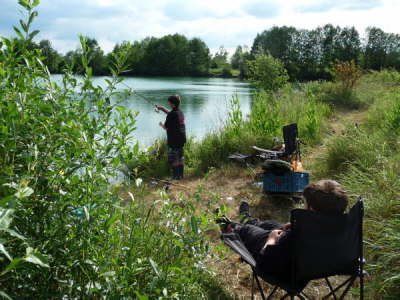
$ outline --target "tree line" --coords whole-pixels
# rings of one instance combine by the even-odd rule
[[[297,28],[284,26],[280,27],[276,26],[257,35],[253,43],[250,53],[251,57],[254,57],[261,53],[268,52],[275,58],[281,60],[285,67],[291,80],[303,80],[328,79],[331,77],[330,70],[330,66],[336,62],[342,62],[353,61],[363,69],[379,70],[389,68],[400,70],[400,34],[386,33],[382,30],[376,27],[367,28],[364,41],[361,39],[357,30],[353,27],[341,27],[329,24],[312,30],[295,29]]]
[[[387,33],[376,27],[371,27],[366,30],[365,39],[361,39],[357,30],[353,27],[342,27],[328,24],[311,30],[299,29],[286,26],[275,26],[262,32],[256,36],[251,47],[239,46],[229,60],[227,49],[222,46],[213,56],[205,42],[198,38],[189,39],[179,34],[169,35],[159,38],[151,37],[138,41],[131,42],[125,41],[116,45],[112,51],[106,54],[99,45],[96,39],[87,37],[87,44],[91,53],[89,65],[92,69],[94,75],[110,75],[109,67],[112,63],[113,57],[127,46],[129,50],[126,58],[129,68],[124,75],[139,76],[210,76],[212,69],[221,69],[220,76],[230,77],[233,69],[239,70],[241,78],[247,78],[249,74],[249,66],[255,61],[257,56],[266,53],[281,61],[287,71],[290,81],[301,81],[331,78],[330,66],[337,61],[354,61],[364,69],[379,70],[389,68],[400,70],[400,34]],[[63,73],[67,69],[78,74],[83,72],[81,57],[83,53],[81,49],[72,50],[63,55],[57,52],[52,46],[50,40],[43,40],[37,43],[31,42],[30,47],[40,49],[45,63],[51,73]]]

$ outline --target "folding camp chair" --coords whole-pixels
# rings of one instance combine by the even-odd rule
[[[291,221],[293,233],[292,252],[291,262],[292,268],[290,281],[283,281],[275,277],[266,270],[260,270],[255,260],[236,233],[226,233],[221,236],[227,246],[240,255],[243,261],[250,265],[253,273],[252,294],[254,300],[254,282],[256,282],[262,298],[271,299],[279,287],[287,293],[281,300],[289,296],[292,300],[296,297],[303,299],[308,298],[303,291],[310,280],[324,279],[331,291],[321,299],[327,299],[331,296],[335,299],[343,299],[357,278],[360,278],[360,290],[359,297],[363,300],[363,278],[364,274],[363,267],[364,262],[363,257],[362,225],[363,211],[363,202],[360,198],[351,209],[349,213],[337,216],[326,215],[309,210],[295,209],[291,211]],[[349,278],[334,288],[327,277],[346,274]],[[265,281],[275,286],[271,293],[266,298],[260,285],[259,277]],[[339,298],[337,294],[341,288],[345,288]]]
[[[285,146],[285,151],[276,151],[264,149],[253,145],[253,149],[261,152],[260,158],[267,159],[277,159],[294,155],[300,156],[300,147],[300,142],[298,138],[298,130],[297,123],[293,123],[282,128],[283,133],[283,137]]]

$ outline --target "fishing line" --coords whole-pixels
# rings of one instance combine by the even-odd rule
[[[143,95],[137,92],[133,91],[133,89],[123,82],[120,82],[126,87],[127,87],[132,94],[135,95],[139,96],[140,98],[144,100],[151,105],[154,106],[154,110],[155,112],[159,113],[159,109],[158,109],[156,104],[154,102]]]

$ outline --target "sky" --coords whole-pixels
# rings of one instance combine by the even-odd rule
[[[78,45],[78,35],[81,34],[96,38],[105,53],[111,51],[115,44],[126,40],[130,41],[141,40],[149,36],[161,37],[168,34],[180,33],[189,38],[197,37],[206,42],[213,53],[222,45],[232,53],[238,44],[251,46],[256,35],[273,26],[293,26],[300,29],[312,29],[329,23],[343,27],[354,26],[363,35],[367,27],[376,26],[387,32],[400,33],[398,14],[400,10],[400,0],[208,0],[41,0],[41,4],[37,9],[39,16],[33,24],[33,29],[39,29],[40,33],[35,40],[49,39],[55,49],[62,53],[76,49]],[[13,36],[12,26],[17,24],[23,14],[17,4],[18,0],[0,0],[0,36]]]

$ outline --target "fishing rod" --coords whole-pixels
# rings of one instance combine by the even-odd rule
[[[143,95],[137,92],[133,91],[132,92],[132,88],[128,86],[128,85],[123,82],[120,82],[126,87],[127,87],[132,94],[135,95],[139,96],[140,98],[144,100],[151,105],[154,106],[155,110],[155,112],[159,113],[160,110],[159,110],[157,106],[154,102]],[[127,72],[126,70],[125,72]]]
[[[164,184],[168,186],[170,185],[183,188],[185,189],[189,189],[188,187],[181,184],[175,183],[168,180],[159,179],[157,178],[151,177],[150,179],[154,181],[154,182],[158,182]]]

